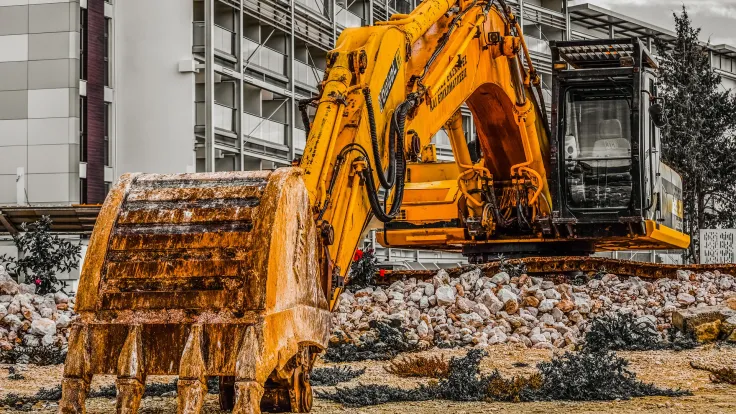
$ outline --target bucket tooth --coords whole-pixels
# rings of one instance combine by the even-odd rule
[[[141,329],[140,325],[134,325],[130,329],[122,350],[117,362],[117,382],[116,380],[117,394],[116,409],[118,414],[132,414],[137,413],[145,387],[145,378],[143,349],[141,337]]]
[[[202,325],[197,324],[192,326],[189,336],[185,345],[181,360],[179,369],[178,392],[178,406],[177,410],[178,414],[196,414],[201,412],[207,390],[205,374],[206,370],[202,349],[203,341],[203,330]]]
[[[259,363],[262,352],[254,326],[247,326],[238,355],[236,364],[235,391],[235,398],[233,410],[233,414],[261,414],[260,403],[264,393],[263,383],[259,383],[257,376],[257,364]]]
[[[64,377],[62,381],[62,397],[59,406],[59,414],[82,414],[86,413],[85,403],[87,395],[89,391],[92,378],[90,367],[90,357],[87,344],[88,340],[88,329],[86,325],[80,324],[75,324],[71,330],[68,345],[68,351],[64,369]]]

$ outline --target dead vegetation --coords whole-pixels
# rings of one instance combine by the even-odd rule
[[[396,320],[385,321],[370,321],[371,330],[365,334],[357,341],[340,334],[335,342],[330,342],[327,351],[322,357],[327,362],[351,362],[369,360],[390,360],[399,353],[416,351],[418,347],[408,342],[401,327],[401,322]]]
[[[336,366],[338,367],[317,368],[312,371],[310,375],[310,383],[314,386],[334,386],[342,382],[347,382],[364,374],[367,368],[357,369],[347,366]]]
[[[690,349],[694,348],[697,344],[691,336],[684,335],[674,329],[670,329],[668,340],[663,339],[653,322],[645,319],[637,318],[629,313],[619,313],[602,316],[592,320],[590,328],[585,336],[582,348],[589,351],[596,352],[612,350],[613,351],[627,350],[634,351],[671,349],[675,350]]]
[[[18,345],[9,350],[0,350],[0,363],[9,364],[32,364],[42,366],[64,364],[66,357],[66,350],[54,345],[45,346],[41,345],[37,346],[26,346]]]
[[[451,359],[446,377],[409,389],[379,385],[360,385],[350,388],[337,388],[334,392],[317,391],[317,396],[352,407],[381,404],[387,402],[420,401],[435,399],[458,401],[500,401],[509,402],[561,400],[588,401],[626,399],[645,396],[676,396],[689,395],[688,391],[666,389],[642,382],[627,368],[628,362],[611,351],[568,353],[537,365],[538,372],[527,376],[504,378],[497,370],[487,376],[480,372],[480,362],[486,353],[476,349],[468,351],[465,357]]]
[[[691,361],[690,366],[695,369],[708,371],[710,373],[709,377],[712,383],[725,383],[733,385],[736,385],[736,368],[722,367],[717,367],[705,365],[698,361]]]
[[[386,371],[400,377],[412,377],[443,378],[448,375],[449,366],[447,360],[439,356],[430,357],[418,356],[405,357],[391,361],[389,365],[384,368]]]

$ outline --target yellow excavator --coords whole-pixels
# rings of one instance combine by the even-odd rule
[[[327,70],[316,98],[300,102],[309,137],[299,165],[272,171],[183,174],[125,174],[105,200],[89,244],[75,307],[80,316],[71,329],[59,413],[83,413],[92,375],[116,375],[118,413],[137,412],[148,375],[178,375],[178,413],[198,413],[202,408],[209,378],[219,378],[220,406],[236,413],[309,412],[313,402],[308,377],[317,354],[327,346],[331,318],[356,250],[372,217],[384,223],[378,239],[386,246],[457,250],[479,263],[498,256],[585,254],[603,250],[685,248],[690,238],[681,232],[682,208],[679,177],[659,161],[659,129],[666,121],[656,93],[655,63],[637,39],[553,42],[552,123],[547,122],[542,90],[517,20],[503,0],[424,0],[414,11],[371,26],[345,29],[327,58]],[[444,128],[452,146],[454,162],[440,162],[431,137]],[[472,111],[478,143],[468,146],[460,113],[463,103]],[[317,110],[312,120],[307,115],[309,105]]]

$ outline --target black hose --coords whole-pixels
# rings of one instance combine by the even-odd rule
[[[382,187],[386,189],[391,189],[396,181],[396,168],[395,163],[396,141],[389,130],[389,160],[387,173],[384,173],[381,158],[381,154],[378,143],[375,119],[370,90],[367,86],[363,91],[368,117],[374,164],[378,178]]]
[[[300,111],[303,124],[306,132],[306,136],[308,137],[310,132],[311,127],[309,117],[306,108],[311,105],[314,100],[313,98],[305,98],[307,99],[302,99],[298,101],[298,107]]]
[[[414,100],[408,100],[398,105],[392,118],[391,133],[395,134],[396,142],[396,148],[395,157],[396,169],[395,184],[391,206],[387,213],[381,204],[371,169],[369,164],[367,169],[362,172],[362,176],[366,182],[366,187],[371,208],[376,218],[385,223],[393,220],[399,212],[403,201],[404,189],[404,178],[406,174],[406,164],[404,150],[404,133],[405,121],[409,111],[414,104]]]

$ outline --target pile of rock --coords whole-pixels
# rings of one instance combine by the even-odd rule
[[[7,273],[4,268],[0,265],[0,350],[11,350],[17,345],[33,346],[46,345],[54,345],[62,347],[67,343],[69,327],[75,315],[73,311],[74,299],[61,292],[42,296],[35,294],[35,286],[31,284],[17,284]]]
[[[483,275],[480,269],[474,269],[452,279],[442,269],[429,281],[405,280],[396,282],[386,288],[371,287],[343,294],[333,320],[335,329],[357,339],[368,329],[370,320],[397,319],[401,321],[409,339],[423,347],[440,346],[486,346],[505,342],[519,343],[536,348],[549,348],[573,346],[581,340],[590,319],[611,312],[629,312],[656,325],[661,332],[671,328],[672,313],[680,309],[710,306],[727,303],[736,308],[736,277],[718,272],[697,274],[679,270],[677,280],[663,279],[647,281],[634,277],[625,278],[610,274],[591,280],[585,285],[556,284],[552,281],[525,275],[510,277],[505,271],[494,275]]]

